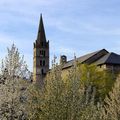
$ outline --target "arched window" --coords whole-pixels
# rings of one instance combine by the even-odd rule
[[[43,53],[44,58],[46,53],[44,50]]]
[[[40,56],[44,56],[45,57],[46,52],[44,51],[46,50],[40,50]]]
[[[40,55],[42,55],[42,51],[40,49]]]
[[[43,66],[45,66],[45,60],[43,60]]]
[[[42,48],[44,45],[44,43],[42,41],[41,44]]]
[[[44,74],[44,70],[42,68],[41,70],[41,74]]]
[[[42,60],[40,60],[40,66],[42,66]]]

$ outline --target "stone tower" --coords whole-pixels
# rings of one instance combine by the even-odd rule
[[[44,79],[46,75],[49,70],[49,41],[46,40],[46,37],[44,27],[42,15],[40,17],[40,21],[38,31],[37,39],[34,43],[34,49],[33,47],[34,51],[33,64],[33,82],[37,82],[35,83],[42,85],[44,84]]]

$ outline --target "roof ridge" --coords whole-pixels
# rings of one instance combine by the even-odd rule
[[[76,58],[78,59],[85,56],[95,53],[97,53],[103,50],[104,50],[108,51],[106,49],[103,49],[99,50],[92,52],[86,54]],[[74,59],[67,61],[67,63],[73,61]]]
[[[108,64],[112,63],[113,64],[120,64],[119,62],[120,60],[120,55],[113,52],[111,52],[107,54],[101,58],[97,61],[96,62],[97,65],[108,63]],[[118,62],[117,63],[117,61],[118,61]]]

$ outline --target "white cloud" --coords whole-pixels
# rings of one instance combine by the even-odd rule
[[[33,27],[37,28],[38,26],[39,13],[43,13],[44,21],[47,28],[46,32],[47,31],[49,35],[47,38],[51,37],[51,50],[50,48],[51,55],[56,54],[59,56],[60,54],[64,54],[68,56],[69,58],[73,58],[75,52],[78,57],[87,52],[91,49],[97,49],[93,47],[103,46],[102,45],[98,45],[98,38],[100,36],[107,36],[108,40],[111,36],[118,36],[118,40],[120,37],[120,27],[118,26],[119,22],[114,25],[115,21],[115,19],[112,15],[108,15],[109,12],[109,14],[114,11],[112,11],[111,10],[111,6],[104,6],[103,4],[107,5],[107,3],[113,1],[113,0],[110,1],[106,0],[108,2],[102,2],[99,0],[91,0],[93,1],[87,0],[18,0],[0,0],[0,10],[1,14],[0,19],[0,28],[1,26],[0,35],[0,43],[6,48],[5,46],[8,46],[14,42],[20,50],[25,56],[28,61],[29,65],[32,66],[32,56],[33,42],[32,38],[35,39],[33,36]],[[103,41],[105,45],[108,44],[108,41],[106,42],[106,38],[101,37],[104,39],[99,41],[102,43]],[[15,30],[14,35],[9,35],[10,33],[14,28]],[[79,44],[81,46],[86,44],[87,45],[81,48],[80,49]],[[25,26],[26,28],[27,26],[29,31],[26,32]],[[116,50],[117,51],[119,51],[119,45]],[[52,41],[56,42],[53,45]],[[114,12],[117,12],[115,8]],[[107,11],[107,13],[108,14],[102,12],[104,12]],[[107,14],[106,15],[103,16],[103,14]],[[114,40],[114,38],[110,40]],[[114,46],[113,44],[113,48],[115,48]],[[120,17],[118,20],[119,21]],[[30,40],[28,39],[31,38]]]

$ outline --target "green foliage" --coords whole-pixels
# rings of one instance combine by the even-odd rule
[[[106,120],[120,120],[120,75],[119,75],[116,81],[112,90],[109,94],[110,95],[105,98],[105,103],[103,113],[103,119]]]
[[[79,73],[78,71],[81,80],[86,87],[87,89],[89,85],[90,85],[96,88],[96,101],[99,101],[100,99],[104,100],[105,97],[109,92],[111,90],[115,80],[113,77],[113,75],[107,71],[103,70],[100,70],[97,66],[93,64],[91,65],[84,64],[80,64],[78,65],[78,69]]]
[[[69,71],[67,76],[64,81],[62,66],[60,65],[53,64],[53,67],[48,74],[44,82],[44,87],[40,88],[37,84],[30,84],[17,77],[17,75],[21,75],[25,69],[21,69],[22,65],[21,59],[17,59],[19,55],[14,45],[13,45],[9,53],[7,58],[5,64],[3,64],[3,72],[2,76],[5,80],[1,79],[0,84],[0,119],[3,120],[7,119],[10,120],[17,119],[22,120],[26,119],[33,120],[119,120],[119,114],[120,110],[119,105],[119,93],[120,91],[119,78],[116,82],[112,92],[110,92],[114,83],[114,78],[112,74],[106,71],[100,71],[96,65],[77,64],[76,59],[73,67]],[[104,101],[105,96],[109,94],[109,97],[106,97],[105,102]],[[14,55],[10,54],[14,52]],[[4,71],[9,70],[6,72]]]
[[[102,111],[102,108],[100,106],[96,105],[90,103],[90,104],[85,106],[83,110],[79,120],[103,120],[102,117],[102,113],[101,115]]]
[[[30,111],[28,112],[30,120],[65,120],[89,120],[94,120],[99,117],[97,106],[94,105],[94,101],[92,101],[94,96],[93,94],[89,95],[91,96],[91,101],[87,102],[86,103],[87,99],[85,93],[84,85],[82,83],[77,73],[77,69],[76,68],[72,68],[69,73],[68,78],[66,83],[62,78],[62,73],[61,66],[54,66],[54,67],[50,72],[46,79],[45,83],[45,87],[41,89],[34,85],[28,90],[30,91],[29,93],[28,108],[26,108]],[[93,110],[96,110],[96,113],[95,111],[93,115]],[[87,108],[91,108],[91,112],[90,109]],[[87,113],[89,111],[89,114]]]

